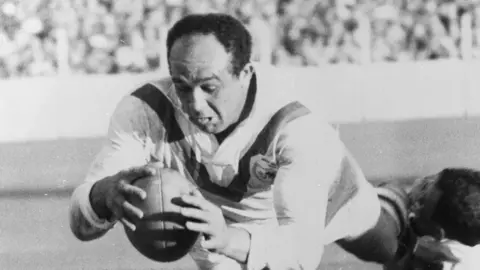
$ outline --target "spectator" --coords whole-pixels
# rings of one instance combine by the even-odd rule
[[[279,65],[315,66],[334,63],[353,63],[395,61],[417,61],[460,57],[462,14],[472,15],[472,30],[473,50],[476,57],[480,57],[480,9],[478,0],[278,0],[145,0],[141,1],[119,0],[2,0],[0,4],[0,15],[2,22],[0,29],[0,74],[2,78],[25,76],[48,76],[58,74],[58,67],[67,65],[71,73],[98,73],[103,74],[152,71],[166,67],[164,41],[168,28],[183,15],[196,12],[226,12],[235,15],[249,27],[254,41],[254,60],[270,62]],[[59,35],[59,29],[67,34]]]

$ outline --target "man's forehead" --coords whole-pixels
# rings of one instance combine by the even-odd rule
[[[175,42],[170,55],[169,60],[170,68],[172,77],[182,76],[191,79],[200,79],[206,77],[210,77],[214,75],[218,76],[223,72],[227,71],[230,64],[230,56],[219,42],[212,36],[200,36],[198,37],[192,37],[182,38]]]
[[[228,62],[222,63],[218,63],[195,61],[172,61],[171,59],[170,64],[171,73],[172,77],[185,77],[191,79],[201,79],[206,77],[219,76],[228,70],[229,64]]]

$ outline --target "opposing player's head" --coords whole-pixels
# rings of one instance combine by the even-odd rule
[[[410,194],[413,203],[411,211],[415,216],[414,223],[424,228],[424,234],[429,234],[433,236],[441,234],[446,238],[458,241],[463,244],[469,246],[474,246],[480,243],[480,171],[463,168],[448,168],[443,170],[439,173],[422,179],[415,185]]]
[[[473,258],[471,252],[457,252],[462,249],[469,250],[478,249],[480,242],[480,172],[475,170],[462,168],[447,168],[436,174],[417,180],[409,194],[411,202],[411,224],[412,230],[417,237],[416,245],[412,252],[412,259],[409,263],[415,265],[417,269],[449,269],[446,265],[456,264],[461,270],[464,265],[472,263],[479,264],[479,258]]]
[[[205,131],[211,133],[219,133],[238,120],[244,106],[253,70],[250,61],[252,46],[252,40],[248,31],[242,23],[231,16],[224,14],[213,13],[211,14],[197,14],[185,16],[170,29],[167,39],[167,49],[169,69],[178,96],[182,104],[183,109],[189,116],[192,122]]]

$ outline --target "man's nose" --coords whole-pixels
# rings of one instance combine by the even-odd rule
[[[204,110],[207,105],[207,97],[205,92],[199,87],[195,87],[191,93],[188,104],[190,110],[196,114],[200,114]]]

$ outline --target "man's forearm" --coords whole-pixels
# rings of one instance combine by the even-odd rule
[[[93,210],[97,215],[99,218],[108,220],[111,219],[112,215],[111,211],[108,208],[103,197],[105,197],[99,194],[98,189],[99,182],[96,182],[91,188],[90,192],[89,193],[89,201]]]
[[[73,234],[81,241],[88,241],[96,239],[104,235],[114,224],[98,217],[90,202],[90,185],[85,184],[78,187],[73,194],[71,199],[70,214],[70,226]]]
[[[250,233],[243,229],[234,227],[229,227],[228,230],[229,243],[226,248],[223,252],[224,255],[233,259],[241,263],[246,263],[250,249],[250,242],[251,238]]]
[[[71,209],[70,216],[70,225],[72,232],[76,238],[82,241],[90,241],[98,238],[104,235],[108,230],[100,229],[93,227],[87,219],[83,215],[79,208],[75,210]]]

